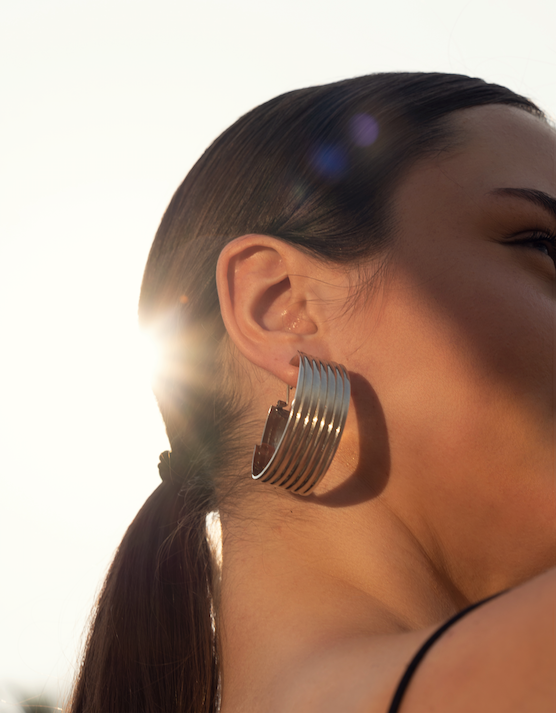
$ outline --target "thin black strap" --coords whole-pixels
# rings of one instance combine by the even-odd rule
[[[441,626],[427,639],[414,656],[407,668],[396,690],[387,713],[398,713],[400,704],[415,671],[428,651],[437,640],[442,636],[445,631],[471,611],[500,595],[496,594],[474,604],[459,612]]]

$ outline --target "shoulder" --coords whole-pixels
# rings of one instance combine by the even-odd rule
[[[411,682],[404,700],[403,713],[420,713],[448,710],[452,713],[468,713],[472,711],[482,711],[512,713],[547,713],[556,710],[556,572],[552,570],[472,611],[444,634],[427,654]]]
[[[476,608],[447,630],[428,652],[416,671],[404,697],[400,713],[412,713],[488,711],[492,713],[552,713],[556,708],[556,571],[553,570]],[[386,713],[400,679],[415,653],[437,627],[425,631],[379,637],[351,637],[315,654],[302,666],[288,672],[274,698],[273,713]]]

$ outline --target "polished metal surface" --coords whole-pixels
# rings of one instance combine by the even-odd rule
[[[299,373],[295,396],[288,412],[286,402],[280,401],[269,409],[261,444],[254,449],[252,471],[252,478],[279,486],[301,495],[309,495],[327,470],[336,451],[344,428],[350,401],[350,381],[345,367],[339,364],[328,362],[300,353]]]

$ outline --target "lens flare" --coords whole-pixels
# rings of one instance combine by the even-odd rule
[[[311,163],[313,167],[322,178],[333,180],[341,178],[345,173],[348,167],[348,159],[346,153],[340,146],[329,144],[323,144],[315,149],[311,157]]]
[[[377,139],[379,132],[379,127],[377,122],[371,115],[364,113],[358,113],[351,118],[349,127],[351,137],[355,145],[362,147],[366,147],[372,145]]]
[[[137,335],[136,352],[136,367],[140,378],[144,379],[153,384],[160,372],[162,364],[162,348],[160,343],[154,334],[145,330],[139,330]]]

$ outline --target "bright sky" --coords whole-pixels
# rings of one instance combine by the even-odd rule
[[[149,387],[136,324],[136,307],[143,265],[163,210],[189,168],[208,144],[241,114],[270,97],[295,88],[377,71],[428,70],[466,73],[504,84],[534,99],[554,117],[556,113],[556,2],[550,0],[392,0],[388,3],[365,0],[284,0],[274,3],[253,0],[0,0],[0,311],[1,338],[0,455],[1,479],[0,699],[8,699],[15,687],[62,696],[69,687],[85,622],[106,568],[124,531],[147,496],[158,485],[157,456],[168,445]],[[0,712],[13,710],[0,701]]]

